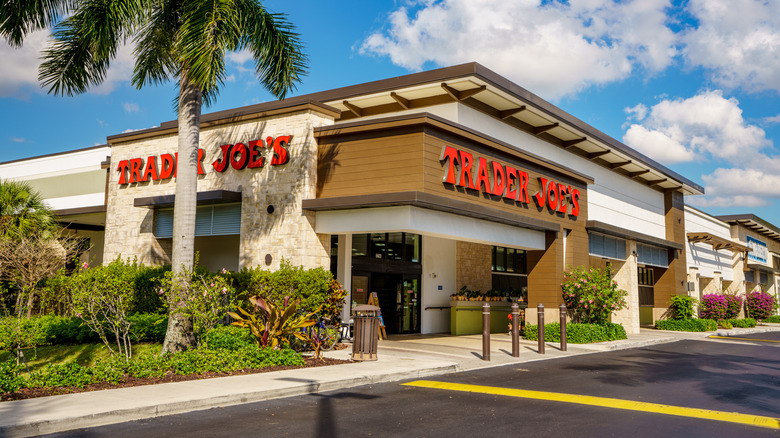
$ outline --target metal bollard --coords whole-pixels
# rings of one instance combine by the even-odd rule
[[[512,357],[519,357],[519,307],[517,302],[513,302],[511,307],[512,325],[512,331],[511,335],[512,339]]]
[[[567,351],[567,340],[566,321],[567,309],[564,303],[559,306],[560,320],[560,341],[561,351]]]
[[[483,349],[482,356],[483,360],[490,361],[490,307],[489,303],[484,303],[482,308],[483,336]]]
[[[540,302],[537,307],[538,323],[538,354],[545,354],[545,344],[544,340],[545,336],[544,325],[544,305]]]

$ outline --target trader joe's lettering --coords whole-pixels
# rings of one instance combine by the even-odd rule
[[[526,203],[530,201],[528,190],[529,177],[528,173],[508,165],[504,165],[495,161],[488,162],[483,156],[475,158],[471,153],[448,146],[444,146],[440,156],[440,160],[444,167],[443,183],[468,189],[477,190],[490,195],[517,202]],[[539,177],[539,191],[531,197],[540,208],[546,208],[553,212],[567,214],[574,217],[579,215],[579,201],[580,191],[574,187],[553,181],[546,178]]]
[[[227,170],[228,164],[236,170],[241,170],[247,168],[263,168],[265,161],[263,149],[270,149],[273,153],[269,164],[273,166],[286,164],[289,160],[289,153],[287,148],[292,136],[287,135],[274,138],[270,136],[263,140],[254,140],[247,143],[226,144],[221,146],[220,158],[212,163],[212,167],[218,172],[223,172]],[[159,156],[159,167],[157,156],[150,156],[145,159],[141,158],[136,158],[120,161],[116,169],[119,173],[118,185],[168,179],[176,176],[176,166],[178,155],[166,153]],[[202,164],[205,154],[204,149],[198,149],[198,175],[205,174]]]

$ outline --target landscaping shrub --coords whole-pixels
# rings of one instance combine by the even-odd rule
[[[205,344],[208,349],[222,349],[235,350],[255,346],[256,342],[250,331],[247,329],[234,326],[218,326],[206,333],[204,337]]]
[[[10,392],[14,392],[23,387],[25,383],[24,378],[19,375],[23,367],[7,361],[0,362],[0,393]]]
[[[680,320],[693,318],[694,314],[694,306],[698,300],[693,297],[686,295],[675,295],[671,297],[670,306],[672,312],[671,319]]]
[[[728,307],[728,303],[725,295],[717,294],[707,294],[702,297],[700,309],[700,317],[704,319],[709,319],[718,320],[725,319]]]
[[[719,320],[718,322],[717,320],[717,324],[720,328],[727,329],[732,329],[733,327],[732,323],[727,320]]]
[[[627,339],[626,331],[622,325],[608,322],[604,324],[567,323],[566,327],[567,331],[567,342],[574,344],[582,344]],[[545,324],[545,342],[560,342],[560,324],[556,322]],[[534,325],[525,325],[524,338],[528,340],[538,340],[538,326]]]
[[[628,294],[625,290],[618,289],[617,284],[612,278],[611,267],[604,270],[596,268],[586,269],[582,267],[577,267],[573,271],[565,273],[564,281],[561,285],[565,304],[572,318],[573,322],[580,323],[602,324],[607,323],[612,312],[618,311],[628,307],[625,298]]]
[[[745,328],[749,328],[756,327],[757,323],[756,319],[750,318],[745,318],[743,319],[731,319],[725,320],[729,323],[734,327]]]
[[[150,377],[162,377],[169,373],[184,374],[201,374],[209,372],[221,373],[246,369],[259,369],[272,366],[301,366],[306,363],[298,353],[288,349],[279,350],[263,349],[252,346],[233,350],[226,349],[212,350],[197,349],[174,354],[142,354],[128,361],[118,357],[102,361],[91,367],[82,366],[74,362],[47,366],[31,373],[26,377],[19,375],[21,367],[5,362],[0,363],[0,392],[13,392],[23,387],[75,387],[82,388],[90,384],[105,382],[114,384],[122,382],[126,376],[141,378]]]
[[[660,320],[656,321],[656,329],[662,330],[679,331],[700,332],[717,330],[717,324],[715,320],[707,319],[686,319],[684,320]]]
[[[51,314],[43,316],[37,318],[45,335],[45,345],[59,345],[100,342],[99,338],[79,317],[64,317]]]
[[[725,299],[727,307],[724,313],[724,319],[728,320],[737,318],[739,315],[742,308],[743,303],[743,299],[741,295],[724,294]]]
[[[242,307],[248,307],[245,301],[251,296],[262,296],[280,306],[288,295],[292,301],[300,300],[299,309],[308,312],[312,312],[319,308],[320,315],[331,319],[336,326],[340,323],[340,316],[346,292],[342,290],[340,283],[334,280],[330,271],[323,268],[305,269],[301,266],[296,267],[286,260],[282,260],[280,268],[274,272],[257,267],[251,269],[245,268],[240,272],[233,275],[236,289],[241,291],[240,299],[243,303]]]
[[[171,266],[151,266],[137,265],[133,283],[134,287],[134,295],[133,304],[129,311],[133,313],[165,313],[167,310],[167,306],[159,291],[163,285],[163,281],[167,273],[171,271]]]
[[[747,293],[745,305],[746,305],[746,316],[759,320],[763,320],[771,315],[774,309],[775,304],[775,300],[773,296],[763,291],[755,291]]]
[[[133,341],[138,342],[148,342],[159,343],[163,342],[167,330],[168,316],[164,314],[152,313],[138,313],[127,317],[130,324],[130,330]]]
[[[10,351],[22,348],[35,347],[42,344],[46,341],[46,337],[41,328],[41,325],[36,318],[10,316],[0,318],[0,350],[6,350]]]
[[[780,323],[780,315],[772,315],[774,316],[770,316],[764,319],[763,322],[772,323]]]

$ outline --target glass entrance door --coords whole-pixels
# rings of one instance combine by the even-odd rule
[[[399,286],[401,292],[398,304],[399,326],[401,333],[420,333],[420,307],[421,299],[419,286],[421,278],[417,275],[404,275],[402,282]]]

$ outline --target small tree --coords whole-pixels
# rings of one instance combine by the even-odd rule
[[[134,274],[136,270],[136,262],[124,262],[119,258],[105,266],[82,270],[73,275],[72,282],[74,313],[82,319],[89,328],[97,334],[113,355],[115,352],[111,341],[114,341],[118,353],[123,355],[128,359],[132,356],[130,336],[131,323],[128,319],[129,312],[133,305],[134,293]]]
[[[625,298],[628,294],[625,290],[619,289],[617,283],[612,278],[613,273],[610,267],[605,269],[591,268],[587,270],[583,267],[577,267],[572,271],[565,273],[564,281],[561,285],[563,292],[563,299],[574,322],[602,324],[608,322],[612,313],[628,307]]]
[[[700,317],[704,319],[721,320],[725,318],[728,308],[728,303],[725,295],[718,294],[707,294],[702,297],[700,312]]]

